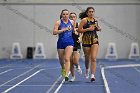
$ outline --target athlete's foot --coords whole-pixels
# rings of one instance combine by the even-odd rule
[[[89,74],[87,72],[85,75],[86,80],[87,79],[89,78]]]
[[[82,70],[80,66],[78,64],[77,71],[80,75],[82,74]]]
[[[64,68],[62,68],[61,70],[61,74],[64,78],[66,73]]]
[[[73,76],[70,81],[71,82],[75,81],[75,76]]]
[[[89,70],[87,70],[85,74],[85,78],[88,79],[89,77]]]
[[[95,77],[94,74],[91,74],[91,82],[94,81],[95,81]]]
[[[69,77],[67,75],[65,78],[65,81],[68,81],[69,79]]]

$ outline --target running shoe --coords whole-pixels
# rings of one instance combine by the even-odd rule
[[[85,78],[88,79],[89,77],[89,69],[85,74]]]
[[[76,81],[75,80],[75,76],[71,78],[70,82]]]
[[[94,81],[95,81],[95,77],[94,74],[91,74],[91,82]]]
[[[82,70],[80,66],[78,64],[77,71],[80,75],[82,74]]]
[[[68,81],[69,79],[70,78],[66,76],[65,79],[65,81]]]

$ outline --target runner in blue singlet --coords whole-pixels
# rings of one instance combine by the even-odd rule
[[[73,50],[74,42],[72,37],[73,25],[74,22],[73,21],[69,19],[69,11],[67,9],[63,9],[65,10],[62,10],[60,17],[60,21],[59,19],[55,24],[53,31],[53,34],[56,35],[58,34],[59,35],[57,43],[57,49],[59,57],[60,64],[62,69],[61,68],[61,73],[64,78],[65,76],[65,81],[68,81],[69,80],[68,76],[70,69],[70,58],[72,54]]]

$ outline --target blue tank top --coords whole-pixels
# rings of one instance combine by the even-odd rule
[[[58,41],[65,42],[73,42],[72,31],[73,33],[73,26],[70,20],[69,19],[67,24],[65,24],[62,20],[61,18],[60,20],[60,25],[58,29],[59,30],[60,30],[67,27],[72,28],[70,30],[60,33],[59,36]]]

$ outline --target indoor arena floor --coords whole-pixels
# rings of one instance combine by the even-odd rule
[[[111,61],[102,59],[98,59],[97,62],[97,68],[95,76],[96,77],[96,81],[94,82],[90,82],[90,78],[86,79],[84,76],[85,69],[83,60],[80,60],[80,64],[83,71],[83,75],[79,75],[75,70],[76,76],[76,81],[72,82],[65,82],[63,77],[61,75],[61,70],[60,65],[57,59],[37,60],[31,60],[33,59],[25,60],[11,60],[3,59],[1,60],[0,61],[0,93],[139,93],[140,87],[140,61],[138,60],[117,60]],[[70,73],[70,77],[71,79],[71,75]]]

